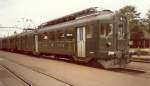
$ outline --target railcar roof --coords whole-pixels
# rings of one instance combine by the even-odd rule
[[[43,23],[39,26],[39,30],[40,29],[44,27],[58,24],[70,21],[74,20],[79,17],[89,15],[95,13],[99,13],[105,11],[113,12],[109,10],[104,9],[106,10],[102,9],[101,9],[97,7],[90,7],[92,8],[88,8],[74,13],[61,17],[47,22]]]
[[[98,13],[86,16],[81,17],[76,19],[77,20],[68,21],[70,22],[66,22],[59,24],[55,24],[57,25],[43,27],[43,28],[38,30],[38,32],[44,32],[50,30],[54,30],[59,29],[64,27],[75,26],[79,24],[88,22],[92,21],[101,20],[102,21],[107,20],[105,21],[110,20],[112,20],[114,15],[116,14],[114,13],[110,12],[112,13],[108,12],[104,12],[102,13]]]
[[[20,37],[21,36],[29,35],[34,34],[34,31],[26,31],[28,32],[23,32],[17,35],[18,36]]]
[[[26,32],[23,32],[9,36],[1,38],[4,39],[16,37],[21,37],[22,36],[34,34],[34,31],[30,31]]]

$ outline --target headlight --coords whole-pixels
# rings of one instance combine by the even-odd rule
[[[107,42],[106,44],[108,47],[111,46],[111,42]]]
[[[108,51],[108,55],[110,56],[114,56],[115,54],[116,53],[112,51]]]

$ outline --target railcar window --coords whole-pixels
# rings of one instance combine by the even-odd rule
[[[43,40],[47,40],[48,38],[48,33],[43,33]]]
[[[48,34],[46,33],[42,33],[40,34],[39,35],[39,39],[40,41],[45,40],[49,39],[48,38]]]
[[[83,40],[83,28],[79,29],[80,33],[79,32],[80,38],[80,40]]]
[[[124,27],[124,25],[122,23],[118,25],[119,29],[118,27],[118,39],[121,40],[125,38],[125,34],[123,29]]]
[[[55,33],[54,32],[50,32],[49,35],[49,40],[55,40]]]
[[[93,34],[92,30],[92,26],[90,24],[88,27],[87,25],[86,34],[86,38],[92,38],[93,36],[92,32]]]
[[[74,28],[70,28],[66,30],[66,39],[69,40],[73,40],[74,39],[74,35],[75,29]]]
[[[65,38],[64,31],[62,29],[61,31],[57,31],[56,34],[57,39],[59,40],[63,40]]]
[[[101,24],[100,29],[100,37],[104,37],[103,38],[110,36],[113,32],[113,24]]]
[[[40,42],[43,38],[42,34],[39,34],[39,40]]]
[[[47,40],[48,38],[47,34],[46,36],[45,34],[44,39]]]

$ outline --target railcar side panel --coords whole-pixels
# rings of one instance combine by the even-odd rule
[[[2,38],[0,38],[0,51],[2,48]]]
[[[51,53],[58,54],[67,55],[71,55],[75,53],[75,48],[74,50],[75,46],[75,37],[74,39],[75,35],[74,37],[75,33],[75,29],[71,27],[67,27],[67,28],[57,30],[49,31],[41,33],[40,32],[38,36],[39,38],[39,52],[42,53]]]

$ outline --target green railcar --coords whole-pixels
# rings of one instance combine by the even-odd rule
[[[43,53],[61,55],[69,56],[73,57],[74,60],[79,61],[83,61],[88,62],[94,59],[95,60],[106,68],[112,68],[123,67],[129,62],[128,57],[129,59],[129,45],[128,47],[129,36],[127,18],[119,13],[114,13],[110,11],[105,10],[91,15],[80,17],[76,19],[71,21],[53,25],[49,25],[42,27],[38,30],[38,51],[39,53]]]
[[[71,58],[76,61],[80,61],[89,62],[93,61],[100,64],[105,68],[116,68],[125,67],[129,62],[129,38],[128,23],[126,17],[118,12],[113,12],[109,10],[104,10],[98,11],[94,9],[96,8],[91,8],[86,10],[69,15],[52,21],[47,22],[41,25],[34,31],[25,32],[20,34],[18,34],[12,37],[7,37],[2,40],[2,47],[5,49],[11,49],[19,51],[27,52],[31,52],[35,54],[38,54],[53,55],[57,57],[64,57]]]

